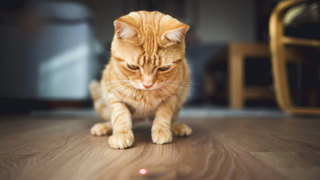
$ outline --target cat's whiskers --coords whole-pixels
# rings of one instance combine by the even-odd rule
[[[131,81],[129,80],[120,80],[118,81],[103,81],[93,85],[94,87],[99,86],[103,85],[101,84],[105,85],[109,85],[111,83],[122,82]]]
[[[190,85],[190,83],[188,82],[172,81],[164,81],[163,83],[169,84],[167,83],[173,84],[177,84],[186,85]]]
[[[122,93],[120,92],[122,89],[129,88],[127,87],[132,88],[130,86],[132,85],[130,84],[129,83],[125,85],[111,90],[109,92],[111,91],[115,91],[115,93]],[[124,93],[125,94],[127,91]],[[122,95],[123,97],[123,94]],[[118,100],[119,100],[119,99],[118,98]]]
[[[195,89],[188,84],[182,84],[178,81],[176,81],[172,83],[169,81],[165,81],[163,82],[168,82],[164,85],[173,86],[180,87],[186,89],[188,89],[194,92],[197,92]],[[176,83],[177,82],[179,83]]]
[[[173,95],[165,88],[167,87],[163,87],[162,89],[167,92],[168,96],[169,96]]]
[[[171,95],[167,93],[167,91],[166,93],[162,87],[159,89],[164,92],[167,96],[169,96]]]
[[[182,85],[174,84],[168,84],[165,86],[173,86],[177,88],[182,88],[193,91],[193,92],[197,92],[194,88],[187,86],[187,87]]]
[[[167,87],[169,89],[182,100],[183,100],[176,92],[171,89]],[[184,101],[189,102],[191,102],[187,99]],[[195,90],[191,89],[189,90],[194,90],[192,91],[197,92]],[[185,88],[188,89],[190,88]]]
[[[167,88],[166,86],[167,90],[169,90],[176,95],[181,99],[182,99],[177,93],[167,86]]]
[[[125,102],[125,101],[135,88],[133,87],[131,87],[132,90],[128,93],[127,97],[122,101]]]
[[[118,90],[122,88],[124,88],[130,85],[131,84],[127,83],[119,87],[112,89],[109,90],[105,92],[102,92],[102,88],[100,88],[99,92],[100,90],[100,94],[93,96],[92,95],[93,98],[97,97],[101,97],[109,93],[114,90],[117,90],[118,88]]]
[[[123,93],[118,99],[117,101],[121,101],[120,100],[124,94],[126,94],[128,91],[132,90],[130,89],[134,87],[131,87]],[[118,90],[118,92],[119,92],[119,91]]]
[[[173,95],[173,94],[170,94],[170,93],[167,89],[163,88],[161,89],[165,91],[164,92],[166,91],[168,93],[166,93],[168,96],[169,97]],[[176,99],[173,100],[177,103],[178,103],[178,100]],[[175,94],[177,93],[173,93]],[[178,97],[179,97],[179,96],[178,95]]]
[[[196,83],[189,81],[163,81],[165,82],[176,83],[183,84],[196,85],[202,86],[204,85]]]
[[[119,80],[117,81],[102,81],[101,83],[104,85],[113,84],[119,82],[117,83],[130,82],[130,80]]]
[[[132,81],[131,83],[135,86],[139,86],[139,84]]]
[[[108,90],[108,92],[115,91],[115,89],[118,93],[119,90],[124,88],[130,86],[130,83],[127,83],[119,87]]]

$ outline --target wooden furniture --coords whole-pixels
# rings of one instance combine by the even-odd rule
[[[229,99],[229,107],[234,109],[238,109],[243,108],[246,100],[267,100],[274,99],[274,93],[270,91],[268,87],[264,86],[245,86],[245,62],[246,58],[269,58],[270,54],[269,45],[266,43],[230,43],[226,49],[222,50],[219,54],[212,58],[213,59],[207,66],[205,77],[205,90],[206,102],[210,102],[211,97],[221,97]],[[214,71],[216,67],[227,60],[228,68],[228,86],[228,90],[224,90],[229,93],[220,92],[216,92],[214,81],[212,78],[212,71]]]
[[[266,179],[279,180],[291,179],[295,180],[318,179],[320,171],[319,162],[320,140],[320,122],[315,118],[288,117],[258,118],[247,118],[180,119],[181,122],[186,123],[193,128],[193,134],[189,137],[173,137],[172,144],[158,145],[154,144],[151,139],[151,122],[144,122],[134,125],[133,129],[135,140],[133,147],[125,150],[116,150],[109,148],[108,141],[109,136],[96,137],[91,135],[89,130],[92,125],[103,120],[92,117],[40,116],[18,116],[0,116],[0,163],[0,180],[22,179],[20,180],[36,179],[54,180],[59,179],[77,180],[88,179],[110,179],[114,180],[141,179],[156,179],[163,180],[169,179],[200,180],[205,179],[216,180],[227,179],[262,180]],[[142,177],[138,172],[143,168],[147,169],[148,173]]]
[[[271,40],[270,45],[272,56],[272,62],[273,74],[275,86],[276,98],[280,108],[287,112],[291,113],[304,114],[320,114],[320,108],[312,107],[298,107],[294,105],[290,97],[286,66],[286,62],[288,61],[288,55],[287,48],[285,48],[285,45],[293,45],[313,47],[320,47],[320,41],[318,40],[306,39],[289,37],[285,37],[283,28],[284,26],[283,20],[284,16],[288,9],[292,7],[300,4],[306,2],[306,0],[286,0],[278,3],[272,14],[270,18],[269,31]]]
[[[246,99],[267,99],[274,98],[274,93],[266,88],[260,87],[245,87],[245,59],[249,57],[254,58],[263,58],[270,57],[269,45],[265,43],[231,43],[229,46],[229,59],[228,63],[229,67],[229,104],[230,108],[243,108]]]
[[[209,104],[211,97],[218,96],[228,98],[229,102],[229,107],[234,109],[238,109],[243,108],[246,100],[274,100],[276,94],[270,90],[268,86],[249,86],[245,84],[245,62],[246,58],[271,58],[270,46],[269,43],[239,43],[231,43],[226,49],[216,56],[215,55],[214,60],[207,65],[207,69],[205,75],[205,88],[206,100]],[[228,90],[224,90],[230,94],[216,92],[215,85],[211,74],[217,66],[227,60],[228,62],[228,75],[229,79],[228,83]],[[300,53],[303,52],[301,49],[291,48],[287,48],[285,52],[287,58],[286,62],[294,64],[301,63],[306,64],[311,63]],[[296,92],[292,93],[295,98],[301,96],[301,92]]]

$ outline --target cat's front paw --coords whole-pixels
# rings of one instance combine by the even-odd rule
[[[158,128],[156,129],[152,129],[152,139],[154,143],[159,144],[163,144],[172,142],[172,134],[170,130],[168,129],[162,128]]]
[[[187,125],[186,124],[174,123],[173,125],[172,123],[171,131],[174,136],[188,136],[192,133],[192,129]]]
[[[112,135],[109,139],[109,146],[112,148],[119,149],[123,149],[128,148],[132,146],[134,142],[134,138],[133,133],[130,129],[130,131],[126,133],[117,133]]]
[[[94,135],[100,136],[107,135],[112,133],[112,129],[111,124],[107,122],[108,123],[98,123],[93,126],[90,130],[91,134]]]

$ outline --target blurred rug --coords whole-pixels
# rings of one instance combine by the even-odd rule
[[[202,118],[225,117],[287,117],[292,116],[277,109],[267,108],[248,108],[240,110],[232,110],[227,108],[215,107],[184,107],[180,112],[179,117],[184,118]],[[84,109],[61,109],[46,111],[41,110],[32,112],[31,115],[36,116],[41,116],[45,115],[46,116],[50,115],[55,116],[69,116],[94,117],[98,117],[98,116],[93,108],[86,108]]]

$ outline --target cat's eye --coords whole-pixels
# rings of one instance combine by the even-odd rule
[[[128,67],[133,70],[138,70],[140,68],[137,66],[128,64]]]
[[[169,66],[164,66],[157,69],[160,71],[165,71],[169,69],[171,67]]]

